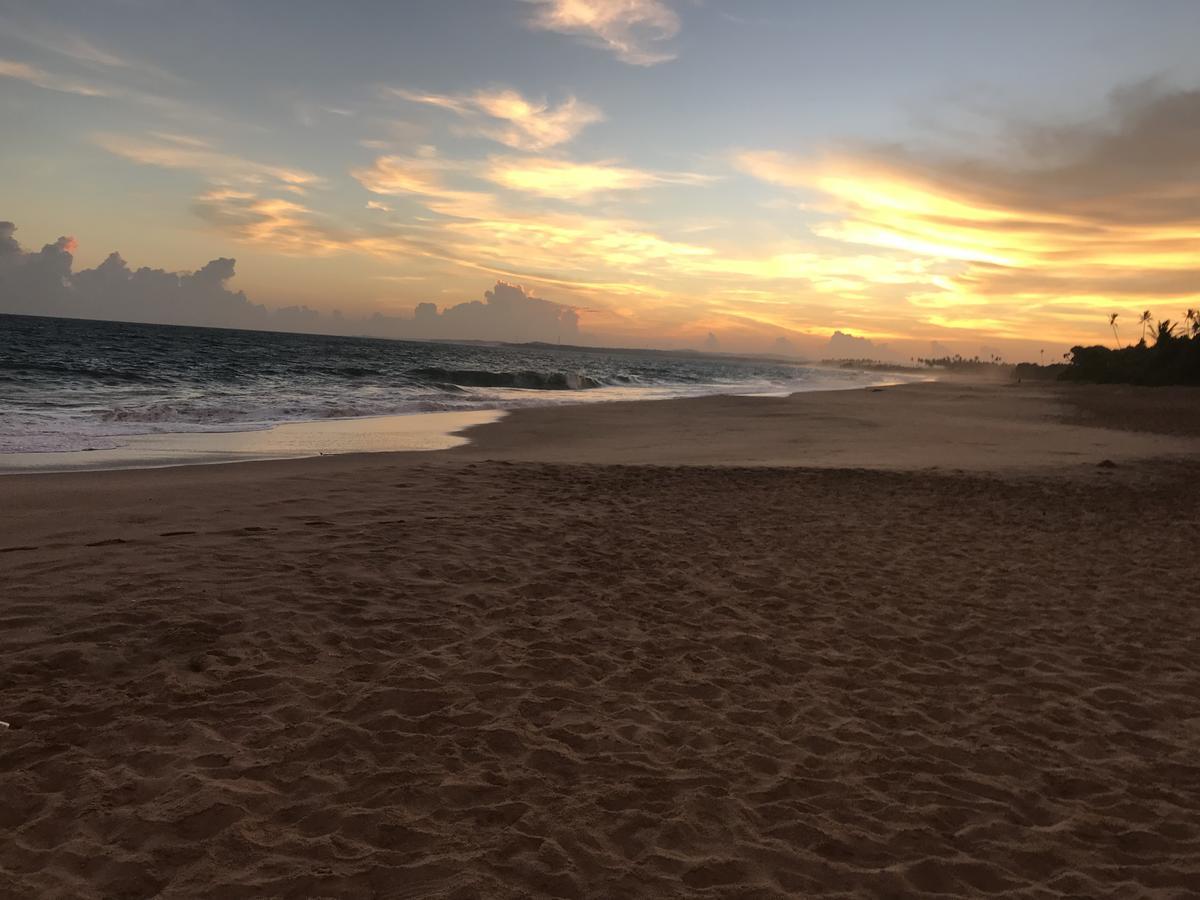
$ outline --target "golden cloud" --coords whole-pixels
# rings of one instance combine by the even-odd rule
[[[610,162],[579,163],[558,159],[497,157],[491,159],[481,173],[484,178],[510,190],[563,200],[587,202],[599,195],[619,191],[636,190],[664,184],[700,185],[713,180],[705,176],[683,173],[655,173]]]
[[[432,148],[424,148],[422,154],[413,156],[389,155],[379,157],[369,166],[353,169],[351,174],[366,189],[376,194],[391,196],[411,195],[419,199],[426,208],[442,215],[466,218],[476,218],[495,214],[494,198],[489,193],[452,188],[447,184],[446,175],[468,171],[466,164],[440,158]]]
[[[198,172],[218,182],[234,184],[257,185],[271,182],[293,193],[301,194],[310,188],[322,185],[325,181],[315,174],[299,169],[256,162],[215,150],[205,141],[191,137],[160,132],[154,132],[145,138],[127,135],[104,133],[93,135],[93,142],[109,152],[139,164]]]
[[[44,89],[90,97],[108,97],[112,95],[111,89],[54,74],[28,64],[15,60],[0,58],[0,76],[22,81]]]
[[[534,28],[579,36],[614,53],[619,60],[634,65],[649,66],[675,59],[675,53],[662,46],[679,32],[681,25],[678,15],[661,0],[526,0],[538,6],[530,22]]]
[[[541,152],[573,140],[587,126],[603,120],[603,115],[599,109],[572,96],[555,106],[544,100],[532,100],[511,89],[484,90],[468,95],[445,95],[410,91],[393,87],[391,94],[407,101],[446,109],[471,122],[476,133],[515,149],[532,152]]]
[[[1200,134],[1192,124],[1200,118],[1200,91],[1165,92],[1149,84],[1113,94],[1108,119],[1100,123],[1023,129],[1006,162],[912,154],[896,148],[847,152],[817,159],[767,151],[740,153],[734,164],[761,181],[811,195],[828,218],[811,227],[816,236],[846,244],[872,247],[937,266],[958,264],[907,298],[931,326],[1013,335],[1041,320],[1066,340],[1077,334],[1081,315],[1126,308],[1150,294],[1189,306],[1200,297],[1200,265],[1195,254],[1195,235],[1200,232]],[[986,309],[986,313],[962,316],[936,312],[958,308]]]

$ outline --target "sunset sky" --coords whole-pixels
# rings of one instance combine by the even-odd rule
[[[267,308],[299,305],[348,317],[409,315],[420,301],[446,306],[478,299],[499,280],[577,310],[581,341],[646,346],[700,346],[711,331],[725,350],[767,350],[783,336],[804,352],[818,352],[834,329],[864,337],[898,355],[928,355],[932,347],[1029,359],[1076,343],[1112,340],[1106,315],[1118,311],[1130,337],[1142,308],[1173,319],[1200,302],[1200,4],[1194,1],[804,2],[797,0],[204,0],[0,0],[0,213],[27,252],[72,235],[76,270],[94,266],[115,250],[131,265],[192,272],[218,256],[237,258],[232,286]]]

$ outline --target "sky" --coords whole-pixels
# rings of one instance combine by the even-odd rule
[[[1142,308],[1172,319],[1200,303],[1200,2],[885,0],[338,0],[0,0],[0,221],[0,301],[0,310],[420,337],[568,340],[577,343],[908,358],[946,352],[1020,359],[1055,357],[1073,344],[1111,341],[1110,312],[1130,339]]]

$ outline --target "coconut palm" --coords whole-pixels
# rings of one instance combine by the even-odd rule
[[[1118,317],[1118,313],[1111,313],[1109,319],[1109,324],[1113,331],[1115,340],[1119,348],[1121,345],[1118,330],[1116,324]]]
[[[1150,311],[1146,310],[1141,315],[1138,320],[1142,327],[1142,333],[1141,342],[1145,344],[1146,333],[1147,329],[1151,327],[1152,323],[1152,315]]]
[[[1185,319],[1187,323],[1187,331],[1193,336],[1200,336],[1200,312],[1194,309],[1189,308],[1186,312]]]

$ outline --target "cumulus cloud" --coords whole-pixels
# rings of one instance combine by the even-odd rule
[[[482,91],[464,95],[446,95],[393,88],[391,94],[407,101],[441,108],[453,112],[468,122],[475,133],[515,149],[532,152],[540,152],[571,141],[587,126],[603,120],[603,113],[597,108],[570,96],[556,106],[544,99],[529,99],[509,87]]]
[[[537,297],[521,285],[499,282],[478,301],[463,302],[439,310],[434,303],[420,303],[412,317],[376,315],[362,319],[324,313],[302,306],[268,309],[228,286],[235,275],[235,259],[218,257],[193,272],[174,272],[146,267],[132,269],[118,252],[113,252],[97,267],[73,272],[75,240],[64,236],[36,251],[25,251],[16,238],[13,222],[0,222],[0,313],[72,317],[167,324],[355,334],[394,338],[426,338],[531,341],[576,340],[579,336],[579,314],[574,307]]]
[[[883,360],[891,359],[894,355],[887,344],[879,344],[866,337],[859,336],[839,330],[835,330],[828,340],[825,350],[825,358],[834,359],[860,359]]]
[[[8,313],[236,327],[261,327],[267,317],[265,308],[250,303],[242,292],[230,291],[225,284],[234,277],[234,259],[215,259],[193,273],[176,273],[150,268],[131,269],[119,253],[112,253],[98,267],[73,272],[74,238],[62,237],[38,251],[24,251],[16,239],[12,222],[0,222],[0,312]]]
[[[536,297],[521,286],[500,281],[484,294],[483,301],[470,301],[447,307],[441,311],[432,303],[420,303],[415,310],[413,330],[417,336],[512,341],[552,341],[577,339],[579,335],[579,315],[575,308]]]
[[[607,49],[622,61],[634,65],[649,66],[675,59],[676,54],[663,45],[678,34],[681,24],[678,15],[661,0],[526,0],[537,6],[529,22],[532,28],[579,36],[597,46]]]
[[[779,335],[775,340],[771,346],[772,351],[777,354],[783,356],[793,356],[797,355],[797,347],[794,341],[785,335]]]

